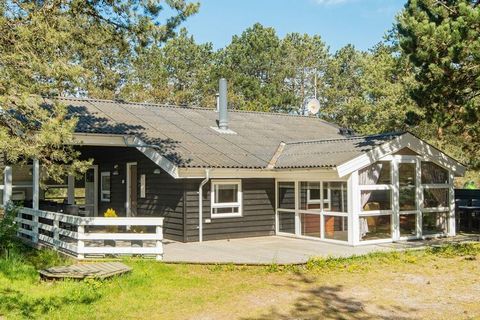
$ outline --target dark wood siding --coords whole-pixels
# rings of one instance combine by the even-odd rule
[[[243,203],[243,213],[242,217],[228,218],[211,218],[210,195],[211,182],[210,181],[204,186],[203,193],[203,240],[223,239],[247,237],[273,235],[275,230],[275,183],[274,179],[242,179]],[[186,241],[198,241],[198,189],[201,179],[189,180],[185,182],[186,204]],[[204,219],[211,219],[211,223],[206,223]]]
[[[137,150],[133,148],[107,147],[82,147],[80,150],[82,154],[82,158],[88,159],[93,158],[95,164],[99,166],[99,181],[101,171],[107,171],[111,173],[111,198],[110,202],[102,202],[100,195],[100,182],[98,187],[99,191],[98,197],[99,205],[98,212],[101,216],[105,210],[109,208],[114,208],[119,216],[126,216],[126,167],[128,162],[137,162],[138,171],[137,178],[138,195],[137,216],[156,216],[165,217],[164,226],[164,233],[166,238],[180,241],[184,241],[184,184],[182,180],[176,180],[163,170],[158,174],[153,173],[155,169],[160,169],[157,165]],[[145,198],[140,198],[140,175],[146,174],[146,190]],[[118,175],[113,175],[115,165],[118,165]]]

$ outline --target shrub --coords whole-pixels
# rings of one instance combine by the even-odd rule
[[[2,215],[0,215],[0,255],[5,255],[8,257],[11,250],[15,247],[18,240],[16,236],[17,232],[17,225],[15,219],[17,216],[19,211],[18,207],[14,206],[13,204],[9,203],[6,207]]]

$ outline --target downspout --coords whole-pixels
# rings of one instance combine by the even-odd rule
[[[199,242],[203,242],[203,186],[208,182],[210,169],[205,169],[205,179],[200,183],[199,188],[198,195],[199,193]]]

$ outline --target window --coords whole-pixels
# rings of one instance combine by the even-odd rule
[[[348,217],[344,216],[338,216],[324,215],[324,229],[325,227],[324,235],[325,239],[337,240],[344,241],[348,241]]]
[[[104,202],[110,202],[110,197],[111,179],[110,172],[101,172],[101,201]]]
[[[320,224],[321,215],[319,214],[300,213],[300,215],[301,235],[306,236],[320,238],[321,236],[321,222]]]
[[[278,208],[285,209],[294,210],[295,208],[295,183],[293,182],[279,182],[278,185]]]
[[[409,211],[416,210],[416,163],[399,163],[398,167],[399,175],[399,205],[401,211]]]
[[[293,212],[287,212],[279,211],[278,214],[278,231],[284,233],[295,234],[295,213]]]
[[[392,206],[391,199],[391,192],[390,188],[385,190],[362,190],[361,193],[362,211],[372,211],[391,210]]]
[[[140,196],[141,198],[145,198],[146,196],[146,175],[144,174],[143,173],[140,177]]]
[[[323,182],[324,206],[324,211],[333,212],[338,212],[347,213],[348,211],[347,182]]]
[[[417,235],[416,226],[417,214],[401,214],[399,220],[400,237],[414,237]]]
[[[424,235],[438,234],[447,233],[447,218],[448,220],[447,212],[429,212],[422,214],[422,231]]]
[[[309,210],[320,211],[321,207],[321,201],[320,182],[300,182],[300,210]]]
[[[387,239],[391,238],[391,215],[380,215],[376,216],[368,216],[360,217],[359,225],[360,229],[360,241],[369,240],[374,240]]]
[[[422,184],[449,184],[449,178],[448,171],[444,169],[436,164],[432,162],[421,162],[421,180]]]
[[[423,191],[424,198],[424,202],[423,204],[424,208],[446,208],[448,207],[449,199],[449,189],[447,188],[425,188]]]
[[[211,205],[211,214],[212,218],[219,217],[236,217],[242,215],[242,197],[241,180],[212,180]]]
[[[391,166],[390,162],[386,161],[379,161],[359,171],[359,181],[360,185],[384,185],[391,184],[392,179]]]

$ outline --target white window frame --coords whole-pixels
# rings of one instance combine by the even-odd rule
[[[319,191],[320,198],[316,199],[312,199],[311,196],[310,190],[311,190],[310,184],[312,183],[316,183],[318,182],[307,181],[307,187],[308,185],[307,192],[307,204],[321,204],[322,200],[322,193],[321,195],[322,188],[320,180],[319,183],[318,181],[319,185],[318,191]]]
[[[111,172],[109,171],[103,171],[101,172],[100,181],[100,194],[101,202],[110,202],[111,190],[104,190],[103,179],[103,177],[109,177],[110,179],[110,188],[111,186]],[[103,197],[106,195],[110,196],[107,198]]]
[[[325,211],[325,204],[327,200],[330,208],[330,192],[328,192],[328,199],[324,199],[324,183],[337,182],[345,183],[346,185],[339,190],[347,189],[347,207],[350,208],[351,204],[349,199],[348,190],[348,179],[340,179],[333,177],[319,176],[318,178],[304,179],[276,179],[275,184],[275,196],[276,200],[275,213],[275,225],[276,235],[307,239],[343,245],[350,245],[349,237],[346,241],[325,238],[325,233],[324,216],[346,217],[349,221],[345,224],[350,231],[350,209],[345,212],[329,211]],[[321,209],[317,211],[302,209],[300,209],[300,196],[301,184],[302,182],[311,183],[320,183],[320,199]],[[295,209],[283,209],[278,206],[278,194],[280,183],[294,183],[295,203]],[[320,218],[320,238],[316,237],[301,235],[301,214],[305,214],[318,215]],[[280,231],[279,218],[279,213],[290,213],[295,215],[295,234]]]
[[[211,210],[210,214],[212,219],[217,218],[224,218],[243,217],[243,204],[242,206],[243,201],[242,180],[240,179],[215,179],[211,181],[211,200],[210,202],[211,206]],[[220,203],[215,203],[215,194],[217,185],[237,185],[237,196],[238,202]],[[238,208],[238,213],[225,213],[217,214],[219,213],[214,213],[214,209],[218,209],[219,208]]]

